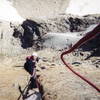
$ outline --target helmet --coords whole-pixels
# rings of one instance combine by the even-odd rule
[[[38,55],[35,51],[32,55],[33,56],[38,57]]]

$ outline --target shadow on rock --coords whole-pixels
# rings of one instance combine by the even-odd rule
[[[24,21],[21,26],[18,27],[14,29],[14,31],[13,35],[15,38],[19,38],[21,42],[21,46],[26,49],[27,48],[32,47],[34,45],[35,41],[40,41],[41,39],[41,34],[39,30],[39,27],[41,27],[41,25],[34,21],[28,19]]]
[[[20,95],[17,100],[20,100],[22,96],[22,100],[41,100],[41,96],[40,92],[35,91],[31,91],[31,94],[30,91],[31,90],[34,88],[38,88],[37,87],[35,80],[36,79],[30,78],[29,82],[28,83],[22,91],[22,89],[20,85],[19,84],[19,89],[18,87],[20,94]]]
[[[97,35],[95,38],[89,41],[80,47],[83,51],[90,51],[92,53],[85,59],[90,59],[88,58],[95,56],[100,56],[100,35]]]

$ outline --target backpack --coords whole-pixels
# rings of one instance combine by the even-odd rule
[[[24,65],[24,69],[30,74],[32,75],[33,73],[33,71],[36,66],[35,65],[35,61],[34,63],[31,59],[27,59]]]

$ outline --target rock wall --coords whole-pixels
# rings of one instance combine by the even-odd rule
[[[56,34],[56,32],[60,33],[71,32],[79,32],[84,31],[90,26],[94,24],[99,24],[100,22],[100,16],[94,15],[89,15],[81,17],[80,16],[66,15],[62,14],[64,15],[60,15],[54,18],[46,20],[43,22],[39,22],[41,26],[42,26],[45,31],[46,29],[46,32],[55,32]]]
[[[36,20],[38,21],[28,20],[28,19],[24,21],[21,25],[17,26],[16,27],[9,22],[1,21],[0,24],[0,54],[6,54],[13,55],[22,53],[24,49],[26,51],[28,49],[39,49],[43,48],[43,44],[41,44],[45,41],[45,37],[43,41],[43,39],[44,35],[50,32],[59,34],[61,33],[66,34],[72,32],[71,34],[74,34],[74,32],[77,32],[78,35],[78,32],[82,32],[82,35],[86,29],[90,26],[96,24],[98,24],[100,21],[100,17],[98,16],[88,16],[82,17],[66,15],[61,15],[52,19],[44,20]],[[86,31],[90,31],[89,29]],[[80,36],[80,33],[79,34]]]
[[[6,55],[13,56],[17,54],[22,53],[21,44],[21,42],[19,41],[20,40],[13,37],[14,28],[12,27],[11,26],[9,22],[2,21],[4,22],[0,22],[0,55]]]

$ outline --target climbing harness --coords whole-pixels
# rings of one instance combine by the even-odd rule
[[[64,59],[64,55],[65,55],[72,52],[73,51],[88,41],[92,39],[97,35],[100,34],[100,23],[96,28],[92,29],[94,30],[92,31],[87,34],[82,38],[74,45],[73,46],[73,47],[66,51],[65,51],[61,54],[61,58],[62,62],[66,65],[67,68],[79,77],[85,81],[99,92],[100,92],[100,89],[95,85],[87,79],[81,75],[79,75],[81,74],[73,70],[71,66],[67,63],[66,62]]]

